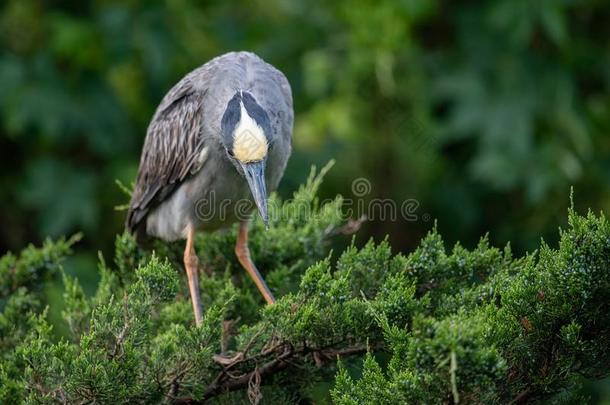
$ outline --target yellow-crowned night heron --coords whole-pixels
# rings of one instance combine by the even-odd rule
[[[142,151],[138,175],[126,221],[127,228],[139,238],[148,235],[170,241],[186,239],[184,259],[196,323],[200,325],[202,318],[198,278],[198,261],[194,248],[194,233],[200,230],[213,230],[236,221],[240,223],[235,249],[238,260],[247,271],[268,303],[274,303],[274,297],[251,259],[248,246],[248,216],[240,215],[244,208],[236,205],[253,200],[263,220],[267,225],[267,189],[274,190],[280,181],[290,154],[293,117],[291,88],[286,78],[281,72],[251,52],[233,52],[218,57],[189,73],[166,94],[150,122]]]

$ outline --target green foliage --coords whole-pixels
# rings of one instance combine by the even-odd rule
[[[489,247],[486,238],[470,253],[457,245],[451,256],[446,256],[438,235],[433,232],[422,242],[422,246],[407,259],[419,285],[425,285],[424,297],[432,297],[433,305],[415,316],[411,327],[403,328],[388,320],[384,313],[380,323],[384,330],[387,347],[392,354],[387,371],[382,370],[372,357],[367,357],[362,378],[354,381],[344,369],[339,373],[333,396],[337,403],[372,403],[377,401],[370,393],[374,385],[386,403],[405,402],[477,402],[488,403],[532,400],[547,397],[573,384],[576,374],[597,378],[608,374],[610,323],[608,312],[610,278],[607,271],[610,260],[610,225],[604,216],[597,217],[591,213],[583,218],[570,210],[569,221],[570,229],[562,231],[558,250],[543,245],[537,258],[529,257],[522,260],[511,260],[510,255]],[[482,278],[476,282],[471,281],[474,274]]]
[[[0,363],[4,363],[10,356],[15,347],[23,341],[32,326],[31,317],[44,310],[45,298],[41,287],[60,271],[62,262],[66,255],[71,254],[71,247],[81,239],[80,235],[76,235],[66,240],[62,238],[55,242],[48,240],[39,248],[30,245],[17,256],[9,252],[0,259]],[[0,369],[0,381],[8,381],[8,376],[17,371],[11,368],[8,364]],[[9,384],[5,387],[0,389],[0,403],[2,400],[3,390],[13,390],[16,384]]]
[[[205,315],[202,325],[195,328],[189,297],[180,264],[175,262],[178,246],[157,244],[152,251],[138,248],[129,234],[118,236],[114,263],[110,266],[100,257],[101,280],[96,294],[87,298],[77,279],[64,274],[63,322],[68,326],[69,336],[55,336],[37,288],[46,273],[60,271],[59,262],[76,239],[45,244],[41,249],[30,247],[19,256],[5,255],[2,275],[8,280],[21,280],[4,295],[0,324],[0,402],[75,403],[79,402],[154,403],[212,400],[217,403],[327,401],[343,404],[446,403],[504,403],[546,399],[565,401],[581,397],[578,376],[597,379],[610,374],[610,274],[610,225],[603,215],[569,213],[569,228],[561,231],[558,249],[543,244],[538,253],[516,260],[508,249],[491,248],[486,236],[473,251],[458,245],[448,252],[435,227],[409,256],[393,255],[387,240],[357,248],[353,243],[334,262],[323,247],[330,231],[341,223],[340,199],[320,205],[315,196],[322,177],[313,172],[309,182],[289,200],[273,208],[288,214],[272,224],[277,240],[268,239],[258,219],[251,230],[253,256],[266,264],[261,268],[283,292],[275,305],[265,306],[244,273],[228,255],[234,247],[236,229],[201,237],[196,246],[215,271],[202,278],[200,286]],[[298,217],[297,204],[308,207],[309,217]]]
[[[59,264],[64,257],[71,252],[70,247],[82,238],[79,233],[67,240],[63,238],[55,242],[47,239],[42,248],[38,249],[30,245],[20,253],[19,258],[10,253],[0,257],[0,299],[5,300],[15,291],[20,288],[38,291],[45,281],[60,269]]]

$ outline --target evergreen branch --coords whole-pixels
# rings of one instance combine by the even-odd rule
[[[240,364],[249,363],[255,360],[257,356],[245,357],[243,352],[239,352],[234,358],[239,358],[234,363],[226,366],[217,376],[213,383],[205,389],[202,399],[198,400],[188,397],[176,398],[172,401],[176,404],[201,404],[214,397],[229,392],[247,388],[253,379],[257,379],[263,384],[271,383],[269,378],[291,366],[305,362],[308,355],[317,355],[322,362],[319,366],[323,366],[327,362],[343,357],[362,354],[371,348],[361,345],[342,348],[312,348],[305,345],[296,350],[292,345],[284,343],[274,347],[275,355],[272,359],[260,365],[256,364],[254,368],[235,377],[231,377],[227,370]]]
[[[323,208],[327,216],[277,227],[272,238],[253,231],[252,246],[267,273],[279,290],[284,289],[276,304],[259,309],[253,302],[249,283],[233,283],[237,275],[216,273],[201,280],[201,292],[208,309],[201,327],[193,327],[189,304],[179,292],[179,273],[173,265],[157,258],[177,256],[168,245],[154,255],[139,248],[128,234],[118,236],[114,270],[101,261],[101,281],[96,297],[87,298],[75,279],[64,276],[66,306],[62,316],[70,327],[68,339],[57,341],[51,330],[36,287],[42,275],[53,273],[72,242],[49,244],[40,249],[29,248],[19,256],[8,255],[0,260],[0,279],[8,282],[0,292],[2,310],[0,316],[0,401],[4,403],[41,402],[68,403],[112,402],[119,403],[199,403],[217,397],[226,403],[242,401],[280,403],[311,400],[311,382],[327,376],[324,366],[342,356],[363,356],[349,365],[363,368],[356,380],[340,364],[330,396],[339,405],[358,403],[495,403],[520,404],[571,392],[576,377],[599,379],[610,373],[610,226],[604,216],[569,214],[569,229],[561,232],[559,246],[555,249],[543,244],[537,254],[514,259],[509,249],[493,249],[485,237],[473,251],[457,246],[448,252],[435,228],[409,256],[393,255],[387,241],[348,248],[332,263],[321,248],[326,231],[339,223],[333,209]],[[202,242],[212,252],[226,258],[233,254],[234,235],[214,234]],[[382,350],[390,357],[387,366],[379,364],[368,352]],[[299,201],[311,201],[314,184],[300,193]],[[260,389],[273,383],[273,389]]]

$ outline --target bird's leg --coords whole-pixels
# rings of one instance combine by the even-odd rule
[[[200,326],[202,322],[202,312],[199,287],[198,274],[198,258],[195,252],[194,246],[195,232],[193,227],[189,226],[188,231],[186,245],[184,253],[184,265],[186,270],[195,319],[197,326]]]
[[[249,221],[241,221],[235,247],[235,252],[238,259],[241,264],[248,273],[255,283],[260,292],[263,296],[268,304],[274,304],[275,299],[264,280],[251,259],[248,243],[248,229]]]

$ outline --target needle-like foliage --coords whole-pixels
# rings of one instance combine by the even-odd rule
[[[266,306],[232,255],[236,230],[201,236],[197,243],[202,262],[211,273],[200,281],[205,317],[201,327],[194,327],[190,301],[179,260],[180,245],[157,244],[151,251],[138,248],[130,235],[117,236],[115,260],[110,265],[100,258],[101,281],[95,295],[87,298],[76,279],[63,274],[65,287],[63,315],[70,336],[58,338],[46,318],[45,299],[39,287],[42,281],[62,271],[60,262],[76,239],[45,244],[41,249],[30,247],[18,256],[8,255],[0,260],[0,403],[189,403],[207,400],[217,403],[293,403],[304,400],[331,401],[341,404],[450,403],[516,403],[552,398],[568,398],[579,377],[598,379],[610,373],[610,225],[603,214],[581,216],[570,209],[567,229],[560,231],[560,244],[554,248],[543,243],[538,252],[514,259],[509,248],[493,248],[485,237],[473,251],[458,245],[448,250],[434,228],[417,249],[408,255],[393,254],[387,241],[349,248],[334,257],[328,255],[326,241],[342,225],[341,198],[320,206],[315,196],[321,177],[314,174],[289,202],[274,198],[271,230],[264,232],[261,223],[255,221],[250,239],[253,254],[279,298],[275,305]]]

